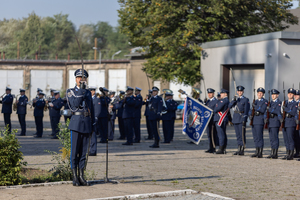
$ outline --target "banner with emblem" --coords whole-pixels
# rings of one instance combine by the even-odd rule
[[[200,141],[202,137],[213,114],[213,110],[201,103],[197,100],[188,96],[185,101],[184,105],[183,118],[183,134],[188,136],[195,144],[199,144]]]

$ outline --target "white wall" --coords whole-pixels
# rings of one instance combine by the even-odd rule
[[[121,90],[124,91],[126,90],[127,83],[126,85],[126,69],[111,69],[109,70],[108,71],[108,89],[117,92]],[[133,87],[132,85],[131,87]]]
[[[99,92],[99,87],[105,87],[105,70],[88,70],[89,76],[88,80],[88,84],[89,86],[93,86],[97,88],[96,92],[100,93]]]
[[[6,87],[10,87],[12,89],[11,93],[16,95],[19,94],[19,89],[22,88],[23,88],[23,70],[0,70],[0,78],[1,82],[0,87],[0,96],[5,93],[5,91]]]
[[[187,93],[187,94],[191,94],[192,88],[192,87],[187,85],[181,84],[179,84],[175,82],[170,82],[169,87],[171,91],[172,89],[174,96],[173,94],[173,99],[176,100],[184,100],[186,96],[185,95],[181,95],[178,91],[180,89],[181,89]]]

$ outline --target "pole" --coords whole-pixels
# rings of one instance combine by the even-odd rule
[[[101,50],[99,50],[99,67],[101,67],[101,56],[102,58]]]
[[[97,49],[94,49],[94,60],[98,59],[96,58],[97,56]],[[98,48],[97,47],[97,38],[95,38],[94,41],[94,47]]]
[[[20,42],[18,42],[17,45],[17,59],[21,58],[20,57]],[[1,58],[1,54],[0,56]]]

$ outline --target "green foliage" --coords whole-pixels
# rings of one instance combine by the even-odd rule
[[[21,184],[21,180],[20,173],[22,165],[26,165],[26,162],[21,162],[23,159],[23,155],[21,151],[19,151],[20,145],[18,141],[15,137],[15,133],[17,133],[17,130],[13,130],[11,134],[10,132],[9,134],[8,127],[5,128],[7,129],[0,131],[0,186],[15,185]]]
[[[176,80],[183,83],[192,85],[201,80],[200,68],[201,44],[205,42],[239,37],[257,34],[283,30],[288,27],[288,24],[294,24],[298,23],[298,19],[287,10],[292,6],[291,0],[207,0],[203,1],[185,0],[178,1],[172,0],[168,1],[162,0],[119,0],[121,7],[119,11],[119,22],[123,33],[126,34],[133,46],[139,46],[144,47],[147,60],[144,69],[153,79]]]
[[[100,47],[102,52],[102,59],[111,59],[111,56],[116,52],[120,50],[123,52],[115,57],[117,58],[124,58],[124,55],[129,54],[130,50],[128,43],[127,35],[121,33],[118,29],[111,26],[106,22],[99,22],[95,24],[86,24],[82,25],[76,30],[74,24],[68,19],[68,15],[60,14],[55,15],[52,17],[39,17],[33,12],[25,18],[19,19],[0,20],[0,52],[5,51],[7,59],[17,59],[17,44],[20,43],[20,59],[35,59],[35,53],[38,52],[38,59],[55,59],[56,54],[58,55],[58,59],[66,59],[69,52],[72,60],[80,60],[80,55],[77,43],[74,34],[76,34],[82,49],[83,57],[86,60],[90,60],[94,59],[94,38],[98,38],[97,47]],[[98,52],[97,53],[97,59],[99,59]]]
[[[70,160],[71,142],[71,133],[69,129],[68,130],[69,121],[69,119],[65,125],[59,124],[60,130],[58,137],[60,141],[62,146],[60,150],[62,153],[60,154],[56,152],[48,151],[47,152],[51,154],[53,156],[52,161],[54,160],[58,163],[49,171],[52,172],[52,177],[56,180],[67,181],[72,180],[72,172],[70,164]]]

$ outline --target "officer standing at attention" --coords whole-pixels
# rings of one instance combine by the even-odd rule
[[[70,159],[71,167],[73,175],[73,186],[77,186],[81,185],[88,186],[89,184],[84,178],[84,171],[86,159],[86,155],[88,150],[89,137],[90,137],[92,133],[95,120],[93,104],[92,96],[90,91],[86,89],[86,83],[88,76],[87,70],[82,71],[82,69],[77,69],[74,74],[76,78],[76,86],[67,90],[67,98],[70,108],[72,112],[72,116],[70,121],[69,128],[71,131],[71,150]],[[78,173],[77,175],[77,170],[79,167]],[[83,77],[83,72],[84,74],[84,80]]]
[[[135,98],[133,95],[133,88],[128,86],[127,85],[126,95],[123,104],[123,109],[124,107],[123,114],[122,118],[123,117],[125,129],[125,133],[127,138],[127,141],[121,145],[133,145],[133,114],[135,110],[136,99]]]
[[[300,148],[300,141],[299,130],[295,130],[294,140],[295,146],[295,151],[296,151],[294,155],[294,158],[299,158]],[[299,109],[300,95],[300,90],[295,90],[294,100],[295,100],[298,106],[298,110]],[[300,123],[298,120],[298,119],[297,117],[296,124]],[[298,113],[299,115],[299,112]]]
[[[236,96],[235,95],[233,99],[229,105],[229,108],[233,108],[234,113],[233,116],[232,122],[234,125],[235,130],[237,139],[238,148],[237,152],[234,153],[234,155],[244,155],[244,146],[246,143],[246,126],[248,115],[248,114],[250,107],[249,99],[243,96],[245,87],[241,86],[237,86],[237,91],[238,97]]]
[[[54,97],[54,99],[50,100],[52,101],[48,103],[49,105],[49,112],[52,131],[52,138],[50,139],[58,139],[57,135],[59,132],[59,124],[61,116],[60,111],[61,109],[64,105],[63,101],[60,97],[60,95],[59,91],[53,91]]]
[[[220,94],[220,100],[218,100],[215,106],[214,111],[214,120],[218,136],[219,140],[219,150],[215,153],[218,154],[226,154],[227,141],[226,126],[228,122],[228,111],[229,113],[228,104],[229,104],[228,95],[229,91],[225,89],[221,89]]]
[[[169,143],[173,140],[174,134],[174,124],[176,116],[175,111],[177,110],[177,106],[178,106],[177,102],[172,99],[173,97],[173,93],[171,93],[172,91],[170,90],[165,93],[165,98],[166,108],[162,108],[166,111],[168,111],[164,114],[162,114],[162,123],[163,127],[164,141],[163,143]]]
[[[41,138],[43,134],[43,124],[44,108],[46,104],[46,103],[43,98],[44,97],[44,93],[43,92],[39,92],[39,98],[33,100],[34,114],[36,127],[36,131],[37,131],[35,136],[33,137],[37,138]]]
[[[267,109],[268,101],[265,99],[263,97],[265,93],[265,92],[264,88],[261,87],[257,89],[257,98],[258,98],[252,106],[253,107],[254,107],[255,112],[253,117],[253,121],[252,132],[255,145],[256,149],[256,153],[251,156],[252,157],[262,158],[263,156],[262,151],[263,153],[264,142],[263,137],[264,121],[264,115]],[[249,112],[249,119],[252,120],[251,109]]]
[[[100,143],[107,143],[108,137],[108,120],[109,116],[108,111],[108,107],[111,100],[110,99],[107,95],[109,90],[107,88],[103,87],[103,91],[101,95],[99,100],[100,102],[100,110],[97,124],[97,128],[98,128],[100,132],[100,136],[101,138]]]
[[[117,104],[116,106],[117,99],[115,99],[115,91],[110,91],[109,96],[111,102],[114,100],[115,101],[113,105],[111,104],[109,106],[110,113],[109,114],[108,131],[108,139],[109,141],[113,141],[114,137],[115,125],[116,114]]]
[[[100,107],[100,99],[96,96],[95,91],[96,91],[96,87],[91,86],[90,85],[89,90],[91,93],[93,104],[95,120],[95,123],[97,123],[101,108]],[[95,129],[92,134],[91,138],[90,147],[89,156],[96,156],[97,154],[97,135],[96,137],[97,129],[97,125],[94,125]]]
[[[297,117],[298,103],[295,101],[294,100],[295,91],[293,88],[289,88],[288,91],[288,100],[285,101],[284,105],[282,105],[282,110],[285,111],[286,114],[284,124],[283,133],[284,141],[286,146],[287,154],[283,159],[289,160],[293,160],[294,152],[294,146],[295,148],[294,139],[294,135],[296,131],[296,123]]]
[[[282,120],[281,110],[281,106],[282,102],[278,99],[279,93],[279,91],[275,89],[272,89],[271,92],[272,101],[270,102],[269,113],[269,120],[267,120],[268,125],[269,135],[271,147],[271,153],[267,158],[277,159],[278,157],[279,139],[278,137],[279,129],[281,125],[280,120]]]
[[[148,99],[149,113],[149,119],[151,130],[154,136],[155,141],[153,145],[150,146],[150,148],[159,148],[160,135],[159,132],[159,123],[161,116],[162,109],[163,107],[163,103],[162,99],[158,94],[159,89],[155,86],[152,89],[152,96],[149,101]]]
[[[149,93],[145,99],[143,103],[144,106],[145,104],[145,110],[144,115],[146,118],[146,124],[148,136],[149,137],[145,137],[146,140],[152,140],[153,138],[153,132],[152,134],[150,125],[149,116],[149,108],[148,103],[150,99],[152,94],[152,90],[148,90],[149,92]]]
[[[10,134],[11,132],[11,120],[12,106],[14,97],[11,94],[11,88],[7,87],[6,88],[6,95],[3,99],[4,94],[2,97],[2,100],[0,100],[0,103],[2,103],[2,111],[4,118],[5,126],[9,125],[8,126],[8,130]]]
[[[26,123],[25,119],[27,111],[27,105],[28,99],[26,95],[25,94],[25,89],[20,89],[20,96],[18,100],[16,101],[17,105],[17,112],[19,121],[21,128],[21,132],[20,136],[25,136],[26,134]]]
[[[133,143],[140,143],[141,134],[140,127],[141,114],[141,110],[143,103],[143,99],[140,93],[142,89],[137,87],[135,89],[135,97],[136,101],[135,106],[133,117],[133,123],[134,133],[135,137],[134,138]]]
[[[217,133],[216,127],[214,123],[214,117],[213,115],[209,123],[208,124],[207,129],[207,133],[209,144],[209,149],[204,153],[214,153],[215,151],[215,147],[214,148],[213,143],[212,139],[214,139],[214,142],[215,146],[220,146],[219,145],[219,139]],[[211,88],[208,88],[207,91],[208,95],[208,99],[205,103],[205,105],[209,107],[210,109],[214,110],[217,102],[219,101],[214,97],[214,94],[215,90]]]
[[[124,121],[122,117],[123,113],[123,109],[124,109],[122,105],[123,105],[124,99],[124,98],[120,100],[118,104],[117,111],[118,123],[120,135],[121,136],[117,139],[122,140],[124,140],[126,136],[125,134],[125,130]],[[119,97],[125,95],[125,92],[124,91],[120,91]]]

